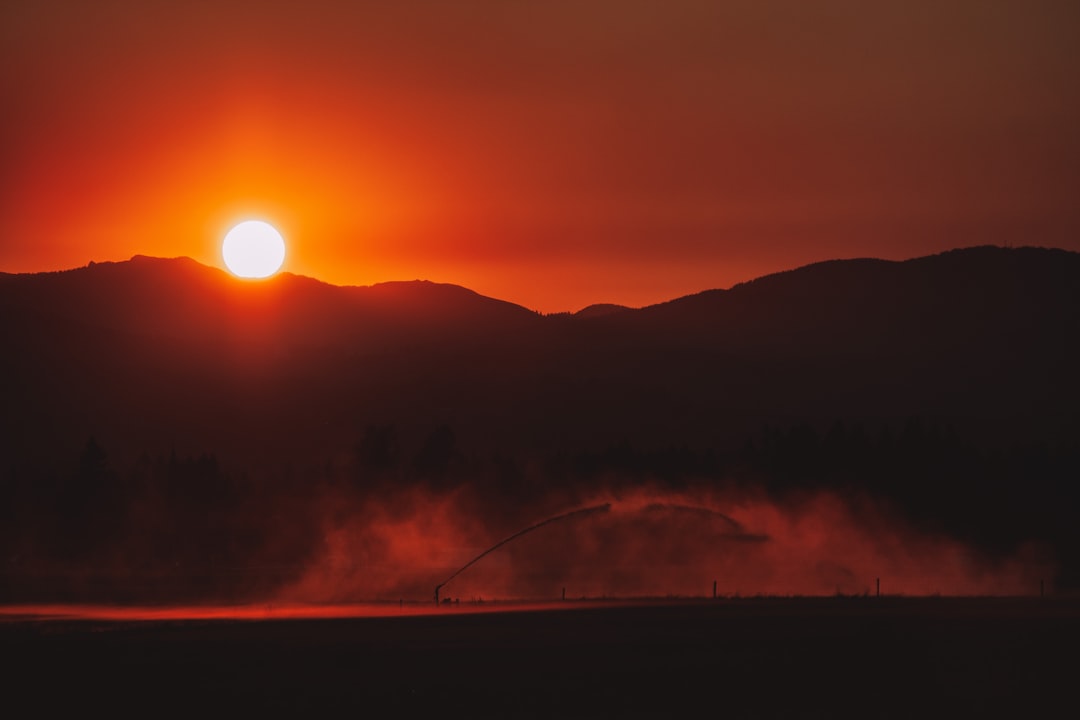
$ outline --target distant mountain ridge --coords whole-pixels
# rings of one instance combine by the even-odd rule
[[[626,306],[608,303],[596,303],[588,306],[572,314],[578,317],[602,317],[632,309]]]
[[[529,316],[533,313],[514,304],[485,297],[459,286],[422,281],[382,283],[367,287],[335,286],[307,277],[285,272],[264,281],[242,281],[219,269],[208,267],[187,258],[165,259],[136,255],[130,261],[94,263],[82,268],[57,272],[0,277],[0,291],[6,300],[18,302],[19,292],[54,293],[50,296],[34,298],[37,307],[58,315],[71,314],[96,318],[96,322],[122,327],[130,325],[179,326],[186,332],[193,331],[183,321],[190,316],[212,321],[223,307],[248,305],[253,309],[277,306],[289,319],[304,325],[325,312],[336,317],[340,312],[366,318],[389,310],[418,322],[452,321],[457,315],[487,321]]]
[[[844,260],[819,263],[639,309],[595,305],[575,315],[551,317],[459,287],[420,281],[343,288],[287,273],[262,282],[245,282],[191,260],[143,257],[60,272],[0,276],[0,328],[9,341],[1,363],[8,401],[2,416],[9,452],[18,455],[38,444],[26,421],[36,417],[68,444],[93,431],[132,451],[185,444],[195,450],[261,452],[313,462],[371,422],[420,426],[449,422],[480,444],[578,448],[618,440],[663,443],[735,441],[765,423],[842,418],[887,419],[926,414],[980,433],[1016,427],[1031,435],[1069,436],[1077,427],[1080,308],[1080,254],[1054,249],[978,247],[904,261]],[[217,418],[196,423],[200,408],[217,405],[281,441],[264,445],[240,438]],[[318,419],[319,433],[314,432],[302,418]],[[295,447],[307,447],[311,457],[294,456]],[[247,407],[270,405],[249,418]]]

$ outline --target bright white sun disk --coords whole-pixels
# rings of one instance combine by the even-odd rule
[[[254,220],[243,222],[232,228],[225,236],[222,247],[222,254],[225,264],[232,273],[242,278],[263,278],[271,276],[279,270],[285,258],[285,243],[280,233],[272,225],[261,221]]]

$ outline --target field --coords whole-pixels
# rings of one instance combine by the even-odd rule
[[[383,616],[350,617],[251,619],[10,619],[0,623],[0,640],[6,660],[2,686],[8,706],[23,709],[13,716],[96,710],[123,715],[160,716],[285,714],[324,717],[345,712],[457,717],[799,717],[1034,716],[1063,702],[1072,706],[1080,633],[1080,602],[1060,599],[952,598],[759,598],[639,603],[564,603],[546,606],[465,606],[420,612],[418,608],[383,607]]]

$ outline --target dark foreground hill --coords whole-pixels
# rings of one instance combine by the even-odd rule
[[[895,500],[918,520],[1002,548],[1033,536],[1061,547],[1078,546],[1074,526],[1080,407],[1080,255],[1055,249],[981,247],[906,261],[854,260],[822,263],[641,309],[604,307],[575,315],[546,316],[457,287],[419,281],[339,288],[287,273],[264,282],[243,282],[187,259],[136,258],[56,273],[0,276],[0,446],[9,518],[26,519],[23,507],[47,505],[41,486],[60,498],[68,476],[127,477],[139,463],[143,474],[272,478],[293,497],[318,480],[347,478],[369,488],[390,478],[397,485],[486,483],[495,498],[535,497],[549,490],[648,479],[680,486],[701,480],[758,484],[774,492],[801,487],[853,488]],[[77,516],[89,490],[64,500]]]

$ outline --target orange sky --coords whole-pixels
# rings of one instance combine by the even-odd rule
[[[903,258],[965,245],[1001,243],[1080,247],[1080,3],[1034,0],[739,1],[339,2],[105,0],[100,2],[9,0],[0,7],[0,271],[54,270],[140,254],[184,256],[221,267],[220,239],[233,222],[257,216],[278,226],[290,244],[285,269],[343,285],[416,278],[453,282],[546,312],[577,309],[593,302],[646,304],[826,258],[864,256]]]

